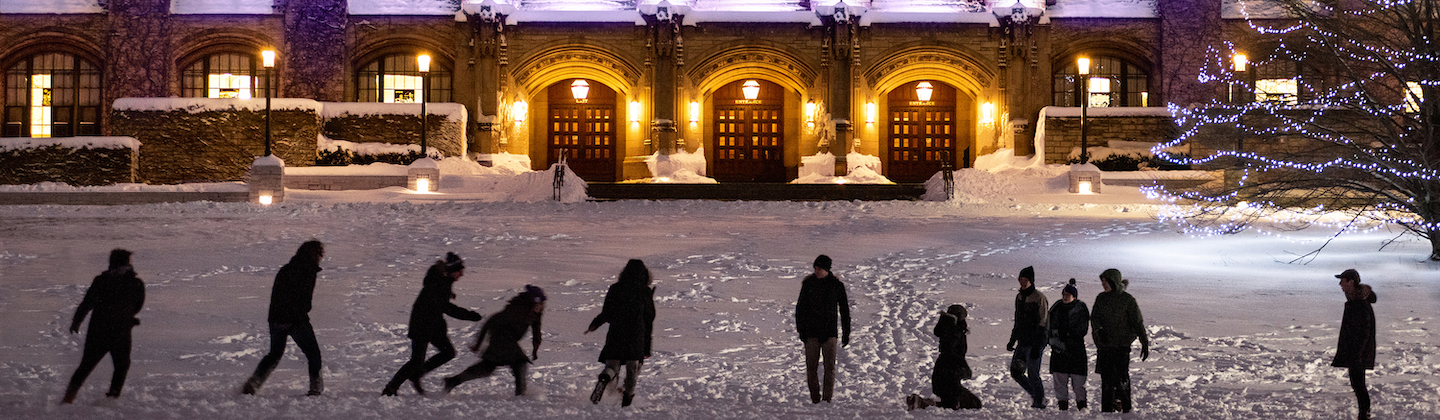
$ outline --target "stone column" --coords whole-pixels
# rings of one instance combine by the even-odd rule
[[[285,36],[283,49],[279,53],[283,61],[282,70],[277,75],[280,82],[277,97],[308,98],[320,101],[339,102],[344,101],[345,64],[348,58],[345,35],[348,24],[347,0],[293,0],[280,2],[283,6]]]
[[[283,202],[285,194],[284,181],[284,161],[272,154],[271,156],[256,157],[247,176],[247,182],[249,189],[249,202],[257,204],[270,204]]]
[[[651,100],[653,120],[651,126],[652,141],[661,155],[669,155],[675,152],[677,131],[676,124],[677,119],[676,110],[677,60],[680,38],[678,17],[672,15],[673,10],[667,0],[659,4],[654,15],[645,16],[652,39],[652,56],[653,62],[651,90]]]
[[[847,156],[854,138],[853,121],[853,69],[858,63],[858,24],[842,1],[836,4],[831,15],[821,17],[828,30],[831,62],[828,81],[829,91],[828,106],[835,123],[834,140],[829,144],[831,154],[835,156],[835,176],[845,176],[848,172]]]
[[[109,0],[107,7],[110,13],[104,73],[104,106],[108,109],[115,99],[125,97],[172,97],[169,87],[171,81],[173,54],[171,43],[170,0]]]
[[[498,5],[485,2],[475,14],[466,14],[470,28],[470,60],[468,70],[474,82],[475,96],[475,106],[470,106],[470,119],[477,122],[471,127],[467,127],[470,149],[482,154],[492,154],[502,151],[498,129],[500,127],[499,100],[501,88],[502,68],[505,64],[506,41],[504,32],[506,15],[497,9]]]
[[[1164,106],[1166,102],[1186,106],[1190,104],[1203,103],[1222,97],[1225,86],[1217,82],[1201,83],[1197,81],[1201,68],[1205,63],[1207,53],[1212,46],[1223,52],[1222,37],[1221,0],[1158,0],[1157,13],[1161,19],[1161,41],[1158,45],[1160,61],[1158,70],[1163,97],[1159,103],[1153,97],[1151,106]]]

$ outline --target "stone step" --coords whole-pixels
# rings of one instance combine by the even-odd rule
[[[833,184],[724,183],[706,184],[594,183],[590,183],[587,192],[590,197],[599,200],[621,200],[630,199],[653,200],[738,200],[761,201],[842,201],[855,200],[870,201],[893,200],[919,200],[925,192],[924,184],[890,184],[886,185],[860,184],[839,185]]]

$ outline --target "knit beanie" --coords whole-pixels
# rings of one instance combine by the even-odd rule
[[[1104,281],[1108,282],[1111,286],[1112,290],[1122,290],[1122,273],[1117,269],[1110,268],[1100,274],[1100,278]]]
[[[830,271],[832,266],[832,262],[831,258],[827,256],[822,254],[817,257],[812,265],[815,267]]]
[[[1031,282],[1035,282],[1035,276],[1033,266],[1027,266],[1021,270],[1019,276],[1030,280]]]
[[[947,308],[946,312],[955,316],[960,319],[964,319],[967,317],[968,313],[967,309],[963,305],[955,304],[956,305],[951,305]]]
[[[1068,283],[1064,288],[1062,292],[1064,294],[1068,294],[1073,297],[1078,297],[1078,290],[1076,286],[1076,279],[1071,278]]]
[[[447,272],[453,273],[464,269],[465,267],[462,259],[457,255],[452,252],[447,252],[445,260],[445,264]]]
[[[547,300],[547,298],[543,290],[539,287],[531,285],[526,285],[524,294],[532,300],[532,302],[537,303],[543,302]]]
[[[118,248],[111,251],[109,258],[109,269],[114,269],[125,266],[131,265],[131,252],[127,250]]]

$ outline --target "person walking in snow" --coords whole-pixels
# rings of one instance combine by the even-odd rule
[[[515,379],[515,396],[525,395],[527,365],[538,358],[538,348],[541,343],[542,318],[545,307],[546,295],[541,288],[527,284],[524,291],[511,299],[503,310],[490,316],[478,333],[475,342],[469,347],[471,351],[479,353],[488,336],[488,346],[484,346],[480,361],[456,375],[444,379],[444,392],[448,394],[456,387],[465,382],[489,376],[500,366],[509,366]],[[532,341],[532,352],[528,357],[518,343],[529,330]]]
[[[1049,306],[1047,298],[1034,287],[1034,268],[1028,266],[1022,269],[1017,279],[1020,288],[1015,298],[1014,323],[1006,349],[1013,352],[1010,370],[1012,377],[1031,397],[1033,401],[1031,407],[1041,409],[1045,408],[1043,381],[1040,376],[1040,368],[1044,349],[1047,343],[1048,314],[1047,310]]]
[[[621,366],[625,366],[626,374],[622,391],[622,406],[631,406],[635,393],[637,377],[645,359],[651,356],[653,324],[656,315],[651,273],[640,259],[630,259],[622,270],[616,283],[609,287],[600,313],[593,319],[585,333],[593,332],[606,323],[610,324],[606,337],[605,345],[599,356],[599,361],[605,364],[590,398],[593,404],[599,403],[609,382],[617,377]]]
[[[1372,306],[1378,300],[1371,287],[1361,283],[1359,272],[1351,268],[1334,277],[1340,279],[1339,284],[1346,297],[1335,357],[1331,365],[1335,367],[1347,368],[1351,386],[1356,396],[1358,407],[1358,419],[1363,420],[1370,419],[1370,399],[1365,377],[1366,371],[1374,369],[1376,354],[1376,334],[1375,317]]]
[[[1077,299],[1078,293],[1075,279],[1071,278],[1062,291],[1062,301],[1056,303],[1050,308],[1048,316],[1051,354],[1050,370],[1054,379],[1054,392],[1057,398],[1057,406],[1062,411],[1069,410],[1070,390],[1073,389],[1076,398],[1075,407],[1079,410],[1085,410],[1087,406],[1087,394],[1085,388],[1088,364],[1084,338],[1088,334],[1090,313],[1085,303]]]
[[[84,381],[104,356],[109,353],[114,368],[110,385],[106,397],[114,399],[119,397],[131,362],[132,329],[141,322],[135,317],[143,306],[145,298],[144,284],[136,275],[131,265],[131,252],[123,249],[115,249],[110,252],[108,269],[95,277],[76,310],[69,330],[72,334],[78,333],[81,322],[93,311],[88,328],[81,361],[71,378],[62,401],[65,405],[73,403]]]
[[[307,395],[314,396],[322,395],[324,386],[321,376],[322,359],[318,343],[308,314],[312,307],[313,293],[324,252],[323,244],[317,240],[311,240],[302,244],[290,261],[278,271],[273,285],[267,320],[270,337],[270,348],[252,375],[243,386],[242,394],[253,395],[258,391],[278,364],[286,349],[287,338],[293,339],[307,359],[310,385]]]
[[[1148,359],[1149,343],[1141,311],[1135,299],[1126,290],[1129,281],[1122,278],[1120,271],[1114,268],[1105,270],[1099,277],[1104,291],[1096,296],[1091,317],[1092,334],[1097,350],[1096,372],[1101,376],[1101,412],[1131,411],[1133,407],[1129,374],[1131,344],[1138,339],[1141,343],[1141,361]]]
[[[448,336],[448,326],[443,316],[447,316],[468,321],[480,321],[483,317],[475,312],[458,306],[451,302],[454,297],[453,284],[463,276],[465,267],[461,258],[453,253],[447,253],[446,258],[435,262],[428,270],[423,281],[422,289],[413,304],[407,337],[411,339],[411,358],[393,377],[381,393],[385,396],[394,396],[405,381],[410,381],[417,394],[425,395],[421,380],[423,376],[454,358],[455,354],[454,346]],[[427,361],[424,355],[431,344],[436,347],[438,353]]]
[[[808,386],[812,403],[832,401],[835,377],[834,373],[837,335],[841,346],[848,346],[851,328],[848,298],[844,284],[831,273],[832,259],[825,255],[819,255],[813,263],[814,273],[804,278],[796,305],[795,320],[798,335],[804,346]],[[824,361],[824,377],[823,394],[817,372],[819,361],[823,354]],[[837,320],[841,330],[837,334]]]
[[[974,374],[965,359],[968,346],[966,335],[970,334],[966,320],[967,311],[963,305],[950,305],[946,311],[940,312],[940,317],[933,331],[939,342],[939,355],[936,360],[932,374],[932,386],[938,401],[912,394],[906,398],[907,410],[923,409],[932,406],[953,409],[978,409],[983,406],[977,396],[963,386],[962,380],[971,378]]]

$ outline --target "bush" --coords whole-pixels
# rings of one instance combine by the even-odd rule
[[[1102,159],[1089,161],[1101,170],[1109,172],[1124,171],[1139,171],[1142,163],[1148,168],[1157,168],[1161,170],[1188,170],[1191,166],[1176,164],[1157,156],[1146,157],[1138,155],[1132,155],[1112,154]],[[1077,164],[1081,163],[1079,158],[1073,158],[1067,162],[1071,164]]]
[[[373,163],[387,163],[399,165],[408,165],[425,156],[416,150],[404,154],[390,153],[370,155],[358,154],[337,146],[336,150],[319,150],[316,166],[332,166],[365,165]]]

